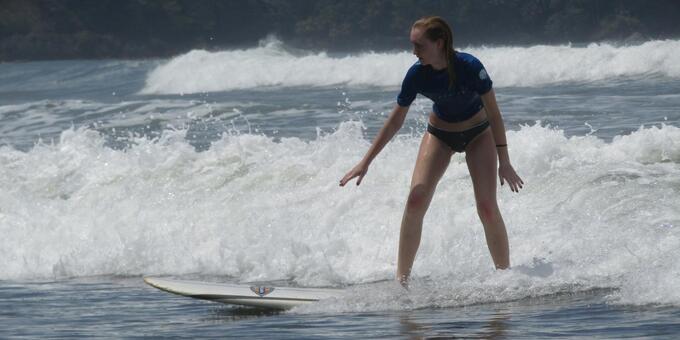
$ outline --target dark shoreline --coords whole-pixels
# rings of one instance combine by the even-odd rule
[[[412,22],[419,17],[435,13],[451,22],[454,32],[454,44],[458,46],[555,44],[601,42],[638,43],[642,41],[680,37],[680,25],[675,24],[680,15],[680,2],[669,0],[637,1],[615,0],[584,1],[542,0],[500,0],[493,3],[463,0],[445,2],[408,0],[383,1],[377,0],[336,2],[328,0],[311,1],[289,0],[269,1],[167,0],[163,1],[115,0],[0,0],[0,61],[58,60],[63,59],[139,59],[166,58],[195,49],[217,50],[251,48],[268,35],[275,35],[289,47],[315,51],[341,52],[372,51],[380,52],[409,49],[408,30]]]

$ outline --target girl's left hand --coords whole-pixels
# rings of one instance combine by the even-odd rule
[[[516,173],[512,165],[508,164],[500,164],[498,172],[499,176],[501,185],[503,185],[506,180],[510,187],[513,192],[519,192],[519,189],[521,189],[523,184],[524,184],[522,180]]]

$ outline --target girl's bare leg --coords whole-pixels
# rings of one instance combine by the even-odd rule
[[[422,140],[412,178],[410,190],[403,216],[400,233],[397,270],[397,278],[402,284],[406,284],[420,243],[423,219],[431,201],[437,184],[444,173],[450,161],[453,151],[444,143],[429,133],[425,133]]]
[[[497,204],[496,196],[497,182],[497,156],[494,139],[490,127],[473,140],[466,149],[466,160],[473,184],[478,214],[484,227],[487,244],[496,269],[505,269],[509,267],[509,250],[508,239],[504,222]]]

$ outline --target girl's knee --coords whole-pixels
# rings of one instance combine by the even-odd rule
[[[428,198],[430,194],[424,185],[416,185],[411,189],[408,197],[406,206],[408,211],[412,211],[413,212],[418,211],[422,211],[427,209],[428,203]]]
[[[477,208],[478,214],[483,223],[492,223],[498,219],[499,211],[497,204],[495,200],[483,200],[477,202]]]

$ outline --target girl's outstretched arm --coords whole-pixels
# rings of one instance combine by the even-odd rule
[[[516,173],[510,162],[504,124],[495,96],[495,92],[492,88],[490,91],[482,95],[481,96],[493,134],[495,142],[497,146],[497,150],[499,161],[499,175],[501,186],[506,180],[512,192],[518,192],[522,187],[524,183]]]
[[[347,182],[356,177],[359,177],[357,181],[358,186],[367,172],[370,164],[383,148],[393,137],[399,130],[402,126],[409,108],[396,105],[375,138],[371,146],[361,161],[340,180],[340,186],[344,186]]]

